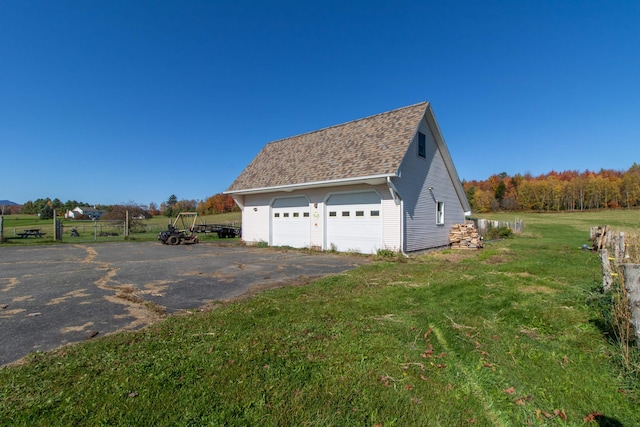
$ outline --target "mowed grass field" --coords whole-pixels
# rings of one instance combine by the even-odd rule
[[[23,364],[0,369],[0,425],[47,426],[64,425],[261,426],[632,426],[640,424],[640,374],[635,363],[622,363],[614,338],[609,335],[601,290],[601,268],[597,254],[580,249],[589,240],[589,227],[604,224],[630,232],[638,232],[640,211],[518,215],[525,223],[525,233],[512,239],[489,242],[483,250],[435,252],[407,259],[389,256],[349,272],[301,285],[269,290],[232,302],[222,302],[208,311],[172,317],[141,331],[116,334],[44,354],[31,354]]]

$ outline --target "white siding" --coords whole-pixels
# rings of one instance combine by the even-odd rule
[[[401,236],[402,231],[401,222],[401,204],[398,204],[390,197],[382,200],[383,238],[382,245],[384,249],[395,251],[400,251],[402,248]]]
[[[464,211],[448,172],[442,155],[439,151],[425,120],[422,120],[418,130],[426,136],[426,158],[418,157],[418,138],[417,134],[410,146],[401,165],[401,177],[393,181],[403,200],[404,210],[404,241],[405,251],[409,252],[448,245],[449,228],[454,224],[464,222]],[[445,202],[445,219],[444,224],[436,224],[436,201]]]
[[[324,200],[327,190],[322,188],[320,189],[309,189],[302,192],[308,197],[310,204],[310,247],[319,250],[324,249],[324,223],[323,219],[324,211]],[[294,192],[295,194],[299,192]]]
[[[262,242],[269,243],[269,231],[270,209],[269,204],[273,196],[266,194],[261,194],[257,195],[244,195],[244,206],[242,210],[242,239],[248,243],[258,243]]]

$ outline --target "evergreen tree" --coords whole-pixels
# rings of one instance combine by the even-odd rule
[[[40,219],[52,219],[53,217],[53,208],[48,204],[46,204],[40,209],[39,214]]]
[[[172,194],[168,199],[166,203],[166,208],[164,214],[164,215],[168,217],[172,217],[175,213],[176,215],[178,213],[173,211],[175,211],[175,205],[177,204],[178,200],[176,195]]]

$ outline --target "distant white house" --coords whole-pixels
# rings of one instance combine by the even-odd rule
[[[82,216],[88,216],[91,220],[95,219],[96,220],[100,218],[106,211],[99,210],[93,207],[83,206],[78,206],[72,210],[68,210],[65,214],[65,218],[78,218]]]

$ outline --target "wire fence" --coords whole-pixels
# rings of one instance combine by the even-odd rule
[[[524,228],[524,221],[516,218],[514,221],[500,221],[484,219],[474,219],[472,220],[475,224],[479,234],[484,237],[487,237],[491,229],[497,229],[503,227],[510,229],[514,234],[519,234],[523,232]]]
[[[126,236],[126,226],[125,221],[119,220],[102,220],[98,221],[84,220],[66,220],[61,222],[60,240],[64,242],[79,242],[116,241],[122,241]]]
[[[0,242],[30,244],[50,243],[55,241],[66,243],[87,243],[130,240],[145,241],[157,241],[159,233],[167,230],[167,224],[139,221],[130,221],[128,231],[126,227],[126,220],[97,220],[57,219],[54,226],[54,220],[12,219],[9,227],[4,217],[0,217]],[[213,224],[201,223],[196,225],[192,231],[199,235],[200,240],[211,240],[222,237],[226,238],[240,236],[240,225],[236,221],[223,224]]]

